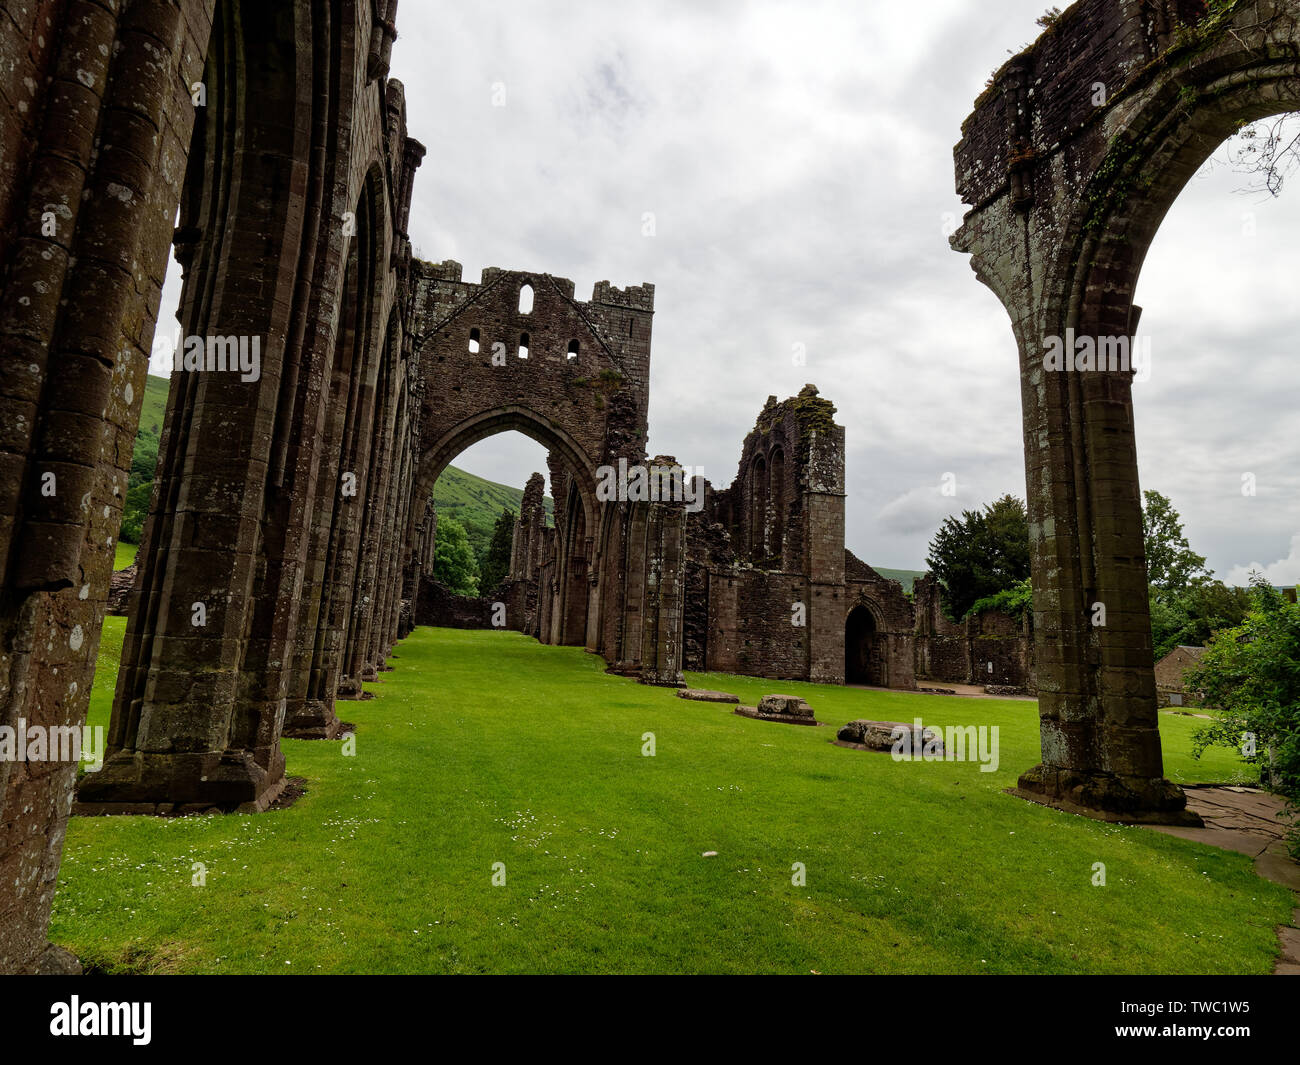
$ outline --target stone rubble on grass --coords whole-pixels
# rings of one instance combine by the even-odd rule
[[[729,693],[704,689],[696,689],[687,688],[676,690],[677,697],[690,700],[721,703],[739,703],[739,699],[736,695]]]
[[[849,722],[838,730],[837,740],[842,743],[862,745],[870,750],[891,751],[899,740],[906,735],[908,744],[903,748],[917,753],[924,748],[939,754],[943,752],[942,731],[923,726],[918,737],[916,725],[893,722],[860,719]]]
[[[813,709],[804,699],[795,696],[780,694],[763,695],[758,708],[737,706],[734,712],[740,715],[757,719],[807,725],[817,725]]]

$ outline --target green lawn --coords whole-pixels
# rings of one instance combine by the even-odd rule
[[[715,676],[691,676],[691,683],[732,689],[749,702],[772,690],[804,695],[832,726],[858,716],[1000,727],[1001,766],[990,774],[973,763],[909,762],[833,746],[834,730],[759,722],[604,673],[602,661],[577,649],[544,647],[515,633],[420,629],[402,644],[373,701],[340,703],[340,714],[359,726],[354,758],[337,742],[284,741],[289,770],[309,780],[309,791],[292,809],[254,816],[74,819],[69,828],[51,935],[92,965],[111,971],[274,972],[1268,972],[1277,950],[1273,927],[1290,919],[1291,893],[1256,877],[1247,858],[1144,830],[1103,824],[1022,802],[1002,793],[1039,756],[1035,704],[1025,701],[965,700]],[[1181,780],[1230,778],[1232,752],[1190,759],[1191,719],[1161,717],[1169,776]],[[91,705],[91,724],[106,724],[123,619],[109,618]],[[1106,865],[1107,887],[1092,886],[1096,862]],[[642,756],[645,732],[654,732],[656,756]],[[806,886],[791,884],[796,861],[806,867]],[[206,868],[206,886],[192,886],[196,861]],[[497,862],[505,865],[506,885],[491,885]]]
[[[126,568],[133,563],[138,549],[138,545],[119,541],[116,545],[115,550],[114,570],[118,571]]]

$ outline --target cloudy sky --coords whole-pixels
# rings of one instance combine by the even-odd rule
[[[698,467],[719,487],[734,478],[742,440],[769,394],[787,398],[809,381],[835,402],[847,431],[848,545],[873,565],[923,569],[927,543],[945,514],[1025,491],[1016,353],[1006,313],[944,237],[945,220],[964,211],[953,189],[953,144],[989,73],[1034,37],[1046,0],[929,0],[905,11],[879,0],[860,2],[483,2],[459,4],[405,1],[400,7],[392,74],[406,83],[410,132],[430,149],[416,180],[410,235],[421,258],[459,260],[472,280],[487,266],[543,271],[572,279],[584,300],[597,280],[656,286],[649,449]],[[1172,497],[1193,545],[1221,577],[1243,582],[1248,567],[1265,568],[1278,584],[1300,580],[1300,380],[1295,356],[1300,323],[1300,181],[1276,200],[1241,193],[1248,179],[1226,165],[1206,168],[1176,202],[1150,253],[1138,294],[1154,353],[1151,379],[1134,387],[1142,485]],[[515,433],[476,444],[456,464],[491,479],[522,486],[531,471],[545,469],[541,447]],[[956,499],[939,494],[947,472],[957,477]],[[1242,474],[1256,474],[1257,495],[1242,496]],[[804,345],[806,366],[794,366],[794,345]],[[654,236],[642,235],[645,214],[654,214]]]

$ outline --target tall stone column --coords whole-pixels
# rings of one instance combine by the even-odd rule
[[[85,718],[172,228],[195,114],[186,87],[199,79],[211,29],[212,3],[141,0],[128,7],[70,0],[63,4],[7,4],[0,25],[0,434],[0,725],[57,737],[82,728]],[[36,757],[30,747],[19,760],[0,760],[0,973],[74,971],[75,961],[47,944],[46,931],[78,765],[66,749]]]

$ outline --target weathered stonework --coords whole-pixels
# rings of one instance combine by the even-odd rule
[[[416,498],[428,498],[441,472],[466,447],[496,433],[516,429],[547,447],[555,526],[547,528],[542,511],[543,477],[530,478],[515,534],[509,578],[496,592],[506,607],[506,627],[534,635],[544,643],[581,646],[605,657],[613,671],[656,684],[681,685],[681,639],[685,513],[681,502],[599,498],[602,471],[620,465],[677,465],[670,459],[649,460],[645,454],[654,287],[646,285],[620,289],[599,281],[589,302],[575,300],[573,282],[550,275],[488,268],[478,284],[464,281],[460,263],[415,263],[413,301],[421,341],[418,354],[424,379],[449,384],[423,393]],[[422,588],[416,606],[417,624],[464,624],[492,603],[463,607]]]
[[[106,763],[79,796],[85,811],[266,808],[284,785],[279,738],[308,677],[322,677],[312,724],[325,736],[333,726],[331,680],[351,663],[362,676],[377,668],[397,632],[401,603],[422,562],[402,486],[411,484],[419,393],[407,328],[408,206],[422,147],[407,137],[401,86],[386,79],[397,2],[369,0],[350,6],[246,3],[242,0],[0,1],[0,540],[5,576],[0,602],[0,723],[71,727],[84,721],[169,247],[183,268],[182,337],[232,338],[259,354],[256,373],[188,367],[173,374],[154,495],[142,540]],[[72,763],[0,763],[0,972],[55,971],[62,963],[46,949],[45,932],[76,771]],[[356,472],[355,493],[342,505],[338,472]],[[306,603],[330,606],[310,617]]]
[[[1034,639],[1041,718],[1042,763],[1021,777],[1020,793],[1040,801],[1110,819],[1173,821],[1187,818],[1183,793],[1162,776],[1129,368],[1121,366],[1066,372],[1047,368],[1044,356],[1051,339],[1079,338],[1112,347],[1141,335],[1134,293],[1144,256],[1165,213],[1191,176],[1240,123],[1300,108],[1300,13],[1292,0],[1079,0],[1033,46],[1004,65],[966,122],[956,153],[957,190],[971,209],[952,242],[1007,308],[1019,347],[1034,594]],[[1091,624],[1095,602],[1106,605],[1106,626]]]
[[[799,395],[779,403],[771,396],[744,443],[737,476],[731,487],[717,490],[706,484],[704,508],[688,520],[684,652],[688,669],[814,681],[915,689],[919,678],[978,684],[993,682],[1033,686],[1027,637],[1005,614],[988,614],[957,625],[939,612],[937,582],[930,576],[918,581],[915,607],[898,582],[886,579],[844,548],[844,429],[834,421],[835,407],[810,384]]]

